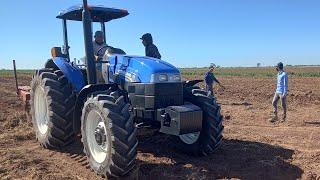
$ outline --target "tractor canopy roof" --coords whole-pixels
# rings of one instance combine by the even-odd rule
[[[126,16],[129,14],[127,10],[110,8],[105,7],[101,6],[89,6],[89,10],[91,15],[92,21],[93,22],[107,22],[111,20],[121,18]],[[73,6],[67,9],[68,10],[61,11],[57,17],[57,18],[62,19],[77,21],[82,21],[82,16],[83,6],[81,5],[77,5],[79,6]]]

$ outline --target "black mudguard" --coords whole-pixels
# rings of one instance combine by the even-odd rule
[[[191,80],[187,81],[184,81],[183,83],[184,87],[191,87],[201,82],[203,82],[203,80]]]
[[[82,109],[84,103],[88,96],[93,93],[99,91],[104,91],[109,89],[110,88],[118,88],[118,85],[113,83],[114,84],[90,84],[83,87],[77,97],[74,109],[73,120],[73,127],[74,131],[76,134],[80,133],[81,124],[80,117],[81,119]]]

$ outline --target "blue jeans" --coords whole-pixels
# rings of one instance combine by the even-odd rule
[[[209,91],[211,95],[214,95],[213,88],[213,84],[206,84],[206,90],[208,93]]]

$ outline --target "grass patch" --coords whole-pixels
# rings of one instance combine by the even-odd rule
[[[215,75],[222,76],[229,76],[250,77],[272,77],[276,76],[276,72],[274,67],[263,67],[259,68],[255,67],[238,67],[234,68],[217,68],[215,71]],[[285,70],[288,72],[289,76],[298,77],[320,77],[320,66],[308,67],[303,67],[305,66],[297,67],[294,66],[290,67],[285,67]],[[209,69],[205,68],[181,68],[180,71],[183,77],[203,77],[207,71]],[[0,76],[14,76],[14,74],[13,70],[0,70]],[[31,75],[33,74],[35,70],[17,70],[17,74],[20,75]]]
[[[10,76],[14,76],[14,71],[12,70],[0,70],[0,76],[4,76],[2,77],[7,76],[5,77]],[[20,75],[25,75],[23,74],[28,75],[29,75],[33,74],[35,70],[17,70],[17,74]]]
[[[272,77],[276,76],[276,71],[274,67],[265,67],[263,68],[219,68],[214,71],[215,75],[222,76],[231,76],[250,77]],[[320,77],[320,67],[287,67],[284,69],[288,72],[289,76],[300,77]],[[190,77],[204,77],[205,73],[207,72],[207,68],[183,68],[181,69],[180,69],[182,76],[187,78]]]

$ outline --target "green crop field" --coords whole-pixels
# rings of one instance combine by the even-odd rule
[[[0,76],[4,77],[5,75],[5,77],[10,76],[14,76],[14,71],[12,70],[0,70]],[[17,74],[22,75],[31,75],[33,74],[35,70],[17,70]]]
[[[273,77],[276,75],[276,71],[274,67],[263,67],[259,68],[253,67],[248,68],[250,67],[243,68],[239,67],[237,68],[217,68],[214,73],[219,76],[230,76],[251,77]],[[289,76],[302,77],[320,77],[320,67],[287,67],[284,69],[288,72]],[[181,71],[182,76],[185,78],[203,77],[205,73],[206,73],[208,69],[206,68],[182,68]]]
[[[251,77],[274,77],[276,73],[275,68],[273,67],[263,67],[259,68],[253,67],[239,67],[235,68],[217,68],[214,73],[218,76],[230,76]],[[309,67],[305,67],[301,66],[302,67],[286,67],[285,69],[289,74],[289,76],[300,77],[320,77],[320,66]],[[183,77],[186,78],[196,78],[203,77],[207,70],[207,68],[181,68],[180,70]],[[17,70],[18,75],[30,75],[35,72],[33,70]],[[0,70],[0,76],[12,76],[14,71],[10,70]]]

